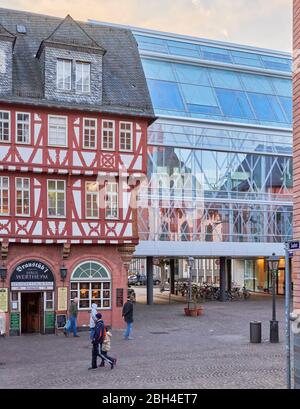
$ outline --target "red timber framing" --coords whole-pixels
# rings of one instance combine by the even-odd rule
[[[0,111],[10,111],[10,140],[6,142],[0,141],[0,176],[9,176],[9,214],[0,214],[0,241],[5,242],[36,243],[113,244],[137,244],[136,213],[133,208],[130,199],[138,181],[146,172],[147,140],[148,119],[71,111],[2,105]],[[65,217],[48,216],[48,199],[47,186],[48,180],[63,180],[65,184]],[[67,117],[67,146],[61,147],[49,146],[48,135],[48,115]],[[30,178],[30,211],[28,216],[16,216],[15,181],[17,177]],[[114,180],[119,183],[118,199],[119,207],[118,218],[111,220],[105,218],[104,193],[105,182]],[[99,199],[100,206],[98,219],[86,218],[86,198],[85,183],[98,181],[100,190]],[[16,143],[16,112],[30,113],[30,143]],[[85,119],[96,119],[96,148],[86,149],[83,143],[83,124]],[[102,150],[102,124],[103,120],[115,121],[114,150]],[[132,150],[123,152],[120,148],[120,122],[130,122],[132,126]]]

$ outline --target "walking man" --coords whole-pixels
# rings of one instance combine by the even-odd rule
[[[122,314],[123,318],[127,325],[126,329],[124,333],[124,339],[128,340],[132,340],[133,339],[130,335],[132,331],[133,315],[133,303],[130,297],[128,297],[126,302],[123,307]]]
[[[74,338],[75,337],[79,337],[79,335],[77,335],[77,323],[78,305],[78,298],[74,298],[74,299],[71,303],[69,310],[69,317],[71,325],[70,326],[67,332],[69,337],[71,331],[73,331]]]

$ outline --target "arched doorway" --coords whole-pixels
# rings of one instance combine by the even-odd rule
[[[38,260],[26,260],[16,266],[11,275],[10,283],[11,297],[10,331],[12,334],[45,333],[54,331],[54,292],[55,288],[54,281],[54,274],[48,265]]]

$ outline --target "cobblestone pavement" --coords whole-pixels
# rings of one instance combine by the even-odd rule
[[[116,369],[100,368],[96,371],[87,371],[91,357],[91,348],[87,333],[81,333],[79,338],[50,335],[30,335],[19,337],[0,338],[0,388],[121,388],[132,389],[145,388],[149,389],[186,388],[200,389],[207,388],[285,388],[284,300],[280,298],[277,303],[281,334],[279,344],[268,343],[271,308],[271,297],[252,297],[252,300],[223,303],[209,302],[204,304],[204,315],[196,318],[183,316],[183,304],[179,302],[171,304],[147,306],[141,303],[135,304],[134,340],[126,341],[122,339],[122,331],[114,330],[111,355],[118,358]],[[260,320],[263,324],[263,344],[249,344],[249,324],[250,320]],[[156,297],[162,302],[168,301],[168,294]]]

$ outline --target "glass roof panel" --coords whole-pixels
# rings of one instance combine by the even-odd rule
[[[145,59],[141,62],[143,62],[143,66],[146,77],[147,78],[158,79],[170,81],[175,81],[175,77],[173,71],[171,63],[150,59]]]
[[[185,101],[190,104],[195,104],[213,106],[218,106],[213,92],[211,88],[207,87],[186,84],[182,84],[181,87]]]
[[[278,95],[290,97],[292,94],[292,81],[287,79],[277,78],[273,77],[275,78],[272,78],[272,82]]]
[[[174,67],[176,71],[179,82],[190,84],[209,86],[210,84],[208,76],[207,69],[202,67],[198,67],[191,65],[178,64],[174,64]]]
[[[209,72],[214,86],[222,88],[234,89],[241,90],[243,89],[237,72],[214,69],[209,69]]]
[[[245,73],[240,75],[242,79],[244,86],[247,91],[263,93],[272,94],[274,93],[270,79],[270,77],[260,75],[248,74]]]
[[[153,103],[155,108],[162,109],[172,110],[185,111],[184,105],[182,99],[178,86],[175,82],[170,82],[155,80],[148,80],[148,84]]]
[[[261,68],[286,72],[291,72],[291,58],[287,57],[274,57],[269,55],[256,53],[255,52],[239,51],[224,47],[216,46],[217,47],[211,46],[200,45],[183,41],[170,40],[166,38],[161,38],[154,35],[150,36],[138,34],[134,34],[140,49],[148,51],[193,58],[202,59],[213,61],[217,61],[223,63],[237,65],[245,65],[245,66]]]
[[[291,80],[258,74],[250,74],[219,68],[215,69],[192,65],[151,59],[143,59],[143,64],[154,108],[157,115],[185,116],[206,119],[250,123],[269,126],[291,127],[291,103],[292,87]]]

